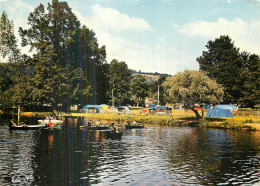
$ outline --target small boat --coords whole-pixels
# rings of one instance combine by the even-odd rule
[[[20,125],[13,127],[9,127],[9,130],[39,130],[46,127],[44,126],[46,125]]]
[[[109,128],[111,126],[109,125],[100,125],[96,126],[98,125],[92,126],[85,125],[83,126],[79,126],[82,128],[89,130],[105,130]]]
[[[121,139],[123,134],[122,132],[115,131],[111,130],[107,130],[106,132],[106,136],[107,138],[116,139]]]
[[[140,128],[144,128],[144,125],[132,124],[125,124],[125,129],[131,129]]]
[[[46,130],[51,130],[56,129],[60,130],[61,128],[61,126],[60,125],[56,125],[52,127],[45,125],[46,127],[43,128]]]
[[[48,123],[58,124],[63,123],[63,120],[49,119],[44,119],[42,120],[38,120],[38,122],[39,124]]]

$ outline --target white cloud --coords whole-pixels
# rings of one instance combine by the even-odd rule
[[[92,7],[92,15],[89,21],[89,24],[94,28],[98,28],[102,27],[103,30],[116,31],[150,31],[153,29],[152,28],[144,19],[136,17],[131,17],[125,14],[121,13],[114,9],[101,7],[101,6],[97,4]]]
[[[94,30],[97,36],[100,45],[106,45],[107,55],[107,60],[109,63],[112,59],[116,59],[120,61],[125,61],[131,69],[140,70],[147,72],[156,72],[173,74],[179,71],[183,71],[185,68],[192,69],[198,69],[198,65],[195,61],[195,57],[190,52],[177,47],[173,48],[169,47],[167,43],[151,45],[143,44],[139,41],[137,41],[132,37],[127,37],[123,34],[127,31],[134,35],[145,33],[150,34],[148,33],[156,34],[151,26],[146,26],[144,27],[134,22],[137,20],[143,20],[139,23],[146,22],[141,18],[129,17],[128,15],[122,14],[116,10],[103,8],[98,5],[94,5],[91,17],[84,17],[80,12],[73,10],[73,11],[83,25],[84,23],[89,28]],[[148,23],[144,24],[148,25]]]
[[[125,14],[123,14],[114,9],[108,8],[104,8],[99,5],[94,5],[92,8],[92,15],[88,18],[83,16],[77,11],[73,10],[73,11],[83,25],[84,24],[89,28],[94,30],[97,36],[100,45],[106,45],[107,55],[107,61],[109,62],[113,59],[117,59],[120,61],[125,61],[129,67],[137,70],[141,69],[153,72],[156,65],[158,70],[160,71],[161,67],[160,63],[152,63],[157,59],[163,59],[158,56],[155,56],[155,51],[149,46],[143,45],[128,38],[121,35],[120,34],[127,32],[135,33],[135,34],[148,32],[154,30],[144,19],[136,17],[131,17]]]
[[[248,1],[252,2],[256,2],[260,3],[260,0],[245,0]]]
[[[247,22],[239,18],[235,18],[234,20],[230,21],[224,18],[220,18],[215,22],[211,22],[201,21],[191,22],[184,25],[178,26],[180,25],[173,25],[178,31],[179,33],[187,35],[193,37],[198,37],[198,36],[207,38],[211,40],[220,36],[221,35],[229,35],[235,43],[236,47],[240,48],[246,51],[255,53],[259,53],[260,49],[260,19],[248,22]]]

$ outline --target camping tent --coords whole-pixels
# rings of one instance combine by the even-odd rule
[[[228,109],[216,108],[212,108],[214,109],[210,109],[206,115],[206,117],[210,117],[223,118],[233,118],[233,116],[230,110]]]
[[[158,107],[149,108],[149,113],[152,114],[171,114],[172,112],[172,107],[166,106],[156,106]]]
[[[103,108],[104,112],[109,109],[109,107],[111,106],[104,104],[99,105]]]
[[[106,110],[105,109],[105,113],[113,113],[118,114],[118,109],[115,107],[112,106],[110,107]]]
[[[230,109],[228,110],[235,111],[236,108],[235,105],[218,105],[214,108]]]
[[[151,103],[146,103],[142,106],[145,108],[150,108],[148,109],[152,108],[155,108],[157,106],[155,104]]]
[[[85,105],[82,110],[82,113],[103,113],[104,112],[102,107],[99,105]]]
[[[124,114],[129,114],[130,112],[128,107],[126,106],[121,106],[117,108],[119,112],[122,112],[120,113],[124,112]]]

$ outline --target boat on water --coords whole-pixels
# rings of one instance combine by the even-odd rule
[[[45,119],[39,120],[38,121],[39,124],[44,124],[45,122],[45,124],[49,123],[58,124],[63,123],[63,120],[58,120],[51,117],[52,118],[48,118],[46,117]]]
[[[96,125],[92,126],[84,125],[79,127],[82,128],[89,130],[105,130],[109,128],[111,126],[109,125],[97,125],[99,126]]]
[[[131,129],[140,128],[144,128],[144,125],[134,124],[125,124],[125,129]]]
[[[106,136],[107,138],[116,139],[121,139],[123,134],[122,132],[115,131],[111,130],[107,130],[106,132]]]
[[[20,125],[13,127],[9,127],[9,130],[39,130],[46,127],[47,126],[40,124],[42,125]]]

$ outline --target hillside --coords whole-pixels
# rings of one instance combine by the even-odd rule
[[[140,72],[133,70],[131,70],[134,76],[135,75],[140,75],[144,76],[149,84],[150,84],[158,80],[161,75],[171,76],[168,74],[162,74],[155,72],[156,73],[144,72],[138,71]]]

